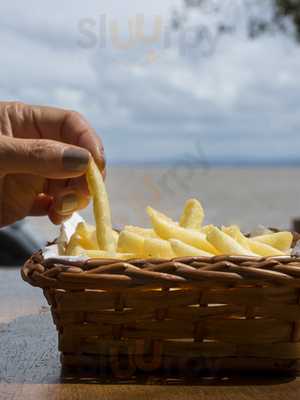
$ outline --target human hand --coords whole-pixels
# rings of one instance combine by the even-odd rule
[[[34,106],[13,102],[0,102],[0,228],[28,216],[35,216],[48,215],[53,224],[58,224],[71,216],[73,212],[86,207],[89,201],[89,195],[85,175],[91,154],[104,175],[105,173],[104,149],[101,142],[92,128],[84,118],[76,112],[48,107]]]

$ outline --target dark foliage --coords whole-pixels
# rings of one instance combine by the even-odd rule
[[[272,9],[270,15],[266,16],[262,9],[261,13],[252,14],[250,10],[254,7],[258,8],[264,3],[260,0],[243,0],[247,19],[248,33],[250,38],[256,38],[266,33],[271,33],[276,31],[280,31],[289,34],[293,33],[296,39],[300,42],[300,0],[271,0]],[[184,10],[186,11],[192,8],[204,8],[210,7],[211,12],[219,13],[222,3],[215,0],[184,0]],[[219,29],[219,33],[230,33],[234,31],[234,27],[229,25],[225,21],[220,24]],[[178,24],[178,21],[175,21],[174,25]],[[235,0],[230,1],[234,3]],[[293,26],[292,30],[289,28]]]

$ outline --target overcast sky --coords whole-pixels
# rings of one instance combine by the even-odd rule
[[[255,41],[246,40],[242,30],[234,36],[225,36],[221,39],[214,39],[214,26],[208,15],[201,22],[213,39],[199,47],[191,41],[192,28],[202,16],[190,15],[186,35],[168,34],[168,23],[174,7],[180,8],[181,0],[125,0],[92,0],[78,1],[54,0],[50,2],[9,0],[0,4],[1,23],[0,28],[1,62],[0,87],[1,99],[52,105],[75,109],[85,114],[103,138],[110,162],[168,162],[172,161],[217,162],[283,162],[299,160],[300,136],[299,106],[300,102],[300,48],[291,40],[280,36],[268,37]],[[155,43],[138,40],[128,44],[129,34],[128,22],[137,16],[144,16],[147,34],[153,33],[156,19],[160,17],[162,31]],[[241,9],[237,7],[233,18],[244,19]],[[111,32],[111,26],[115,27],[115,39]]]

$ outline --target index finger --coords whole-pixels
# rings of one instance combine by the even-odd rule
[[[62,126],[60,134],[62,141],[82,147],[90,151],[96,163],[102,172],[104,171],[105,167],[105,159],[104,148],[101,140],[95,131],[84,117],[80,113],[74,112],[66,111],[65,119]]]
[[[50,139],[78,146],[86,149],[90,152],[101,171],[105,170],[105,162],[104,149],[101,140],[94,129],[84,117],[79,112],[52,107],[38,106],[33,106],[20,103],[6,103],[7,112],[16,137],[25,138],[33,138]]]

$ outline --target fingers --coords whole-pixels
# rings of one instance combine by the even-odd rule
[[[49,196],[48,194],[39,194],[35,199],[31,209],[29,213],[30,216],[48,216],[52,223],[56,224],[60,224],[64,221],[71,217],[73,213],[82,209],[86,208],[89,202],[89,196],[82,193],[79,189],[74,187],[75,188],[66,188],[58,193],[56,197]]]
[[[44,178],[40,177],[33,177],[32,175],[20,174],[12,175],[1,179],[1,201],[0,224],[2,226],[8,225],[29,215],[33,205],[34,201],[38,195],[38,194],[43,192],[44,182]]]
[[[68,188],[60,193],[60,196],[55,197],[48,211],[48,215],[50,219],[54,224],[58,224],[62,223],[66,219],[72,216],[73,213],[81,209],[86,208],[89,202],[89,197],[82,195],[82,193],[73,189]]]
[[[45,192],[50,196],[57,200],[55,201],[54,206],[50,209],[49,216],[50,220],[55,224],[59,224],[70,217],[71,217],[72,213],[61,214],[60,209],[62,206],[62,199],[65,193],[71,193],[75,192],[80,199],[78,203],[79,203],[79,208],[74,209],[73,211],[77,211],[86,207],[88,203],[90,198],[86,180],[85,176],[77,178],[68,180],[50,180],[45,188]]]
[[[60,192],[62,193],[54,198],[50,196],[45,194],[41,194],[37,196],[30,211],[28,215],[33,216],[48,216],[52,223],[56,224],[60,224],[67,219],[71,217],[73,213],[81,209],[86,208],[89,202],[89,197],[84,195],[79,191],[73,190],[68,188]]]
[[[76,112],[49,107],[31,106],[19,103],[0,103],[0,120],[5,122],[1,125],[0,138],[0,176],[11,174],[33,175],[45,178],[52,183],[49,191],[35,199],[30,214],[35,215],[48,215],[54,223],[59,223],[72,214],[71,199],[64,190],[70,190],[76,194],[77,204],[74,211],[83,208],[88,204],[89,198],[88,190],[84,176],[92,154],[104,177],[105,175],[105,160],[103,147],[101,141],[94,130],[89,124],[84,117]],[[31,203],[26,212],[30,211]],[[20,202],[24,201],[20,197]]]
[[[48,180],[48,181],[44,188],[44,193],[46,193],[50,196],[55,197],[60,196],[62,192],[66,189],[70,189],[79,192],[84,196],[89,197],[89,192],[87,184],[86,177],[82,176],[77,178],[65,180]]]
[[[81,147],[89,151],[92,155],[101,171],[104,170],[105,164],[104,149],[101,141],[94,130],[83,116],[77,112],[49,107],[35,106],[31,106],[20,103],[13,102],[11,103],[0,103],[0,115],[1,119],[9,121],[10,129],[4,129],[4,135],[27,139],[44,139],[53,140]]]
[[[30,216],[43,216],[48,215],[49,210],[53,202],[53,200],[51,197],[44,194],[39,194],[36,198],[29,213]]]
[[[0,136],[0,175],[15,174],[31,174],[46,177],[44,178],[61,179],[72,178],[82,176],[87,170],[90,158],[90,153],[86,150],[82,148],[65,144],[57,141],[49,140],[22,139]]]
[[[105,159],[104,150],[101,140],[97,135],[93,128],[89,124],[85,118],[80,114],[76,112],[68,112],[65,119],[61,132],[61,138],[64,142],[77,145],[86,149],[91,153],[101,172],[105,169],[105,165],[106,163]]]

